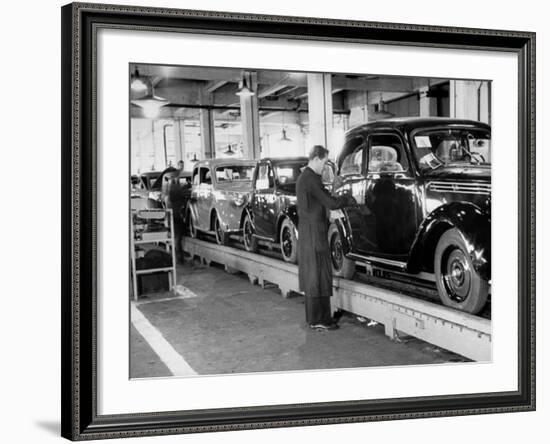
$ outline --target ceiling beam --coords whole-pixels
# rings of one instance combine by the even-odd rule
[[[226,80],[218,80],[216,81],[212,81],[208,82],[206,86],[204,87],[204,91],[207,93],[212,93],[226,84],[230,82]]]
[[[287,87],[287,85],[282,84],[284,85],[274,85],[266,87],[258,91],[258,98],[261,99],[265,97],[270,96],[279,91]]]

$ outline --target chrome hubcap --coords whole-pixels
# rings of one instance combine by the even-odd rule
[[[221,225],[219,221],[216,217],[215,226],[216,235],[218,243],[221,243],[222,241],[223,233],[222,235]]]
[[[251,224],[249,219],[245,219],[244,230],[244,241],[246,246],[250,248],[252,237],[252,229]]]
[[[450,298],[456,302],[464,302],[467,298],[470,290],[471,282],[471,270],[467,259],[463,251],[457,248],[455,249],[449,254],[443,276],[444,283]]]
[[[289,228],[285,227],[283,230],[282,237],[283,255],[284,253],[285,257],[289,257],[292,253],[292,237]]]
[[[332,239],[331,252],[332,260],[334,267],[338,270],[340,270],[342,265],[343,259],[343,251],[341,242],[339,236],[335,235]]]

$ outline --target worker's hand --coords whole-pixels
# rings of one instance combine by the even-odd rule
[[[344,206],[348,207],[357,206],[357,202],[350,193],[347,193],[343,195],[342,198],[344,202]]]

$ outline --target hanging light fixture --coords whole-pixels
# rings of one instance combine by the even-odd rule
[[[193,153],[193,159],[191,159],[191,162],[195,163],[199,161],[199,159],[197,157],[196,153]]]
[[[231,145],[232,144],[228,144],[228,147],[226,151],[224,151],[224,154],[230,156],[237,154],[232,150]]]
[[[286,131],[283,127],[282,133],[282,137],[280,139],[281,142],[293,142],[291,141],[293,140],[286,135]]]
[[[138,68],[136,67],[133,74],[131,76],[132,79],[131,84],[131,90],[137,93],[146,93],[148,89],[148,87],[145,79],[141,77],[140,76]]]
[[[280,142],[292,142],[292,139],[288,137],[286,133],[284,117],[285,117],[285,111],[283,111],[282,114],[282,137],[280,138]]]
[[[140,107],[143,109],[144,116],[148,118],[154,118],[158,116],[161,107],[168,105],[170,102],[166,99],[155,95],[153,85],[151,84],[150,92],[144,96],[138,99],[132,100],[131,103]]]
[[[239,83],[239,89],[236,94],[237,95],[241,97],[249,97],[255,95],[255,93],[250,87],[247,81],[247,77],[244,73]]]

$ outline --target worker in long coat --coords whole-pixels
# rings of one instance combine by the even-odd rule
[[[308,165],[299,176],[296,189],[297,195],[298,223],[298,258],[300,290],[305,293],[306,321],[311,328],[317,330],[332,330],[338,327],[331,314],[330,299],[332,295],[332,269],[330,252],[328,242],[328,226],[327,209],[333,210],[345,206],[348,202],[347,196],[333,198],[323,186],[321,175],[328,158],[328,150],[322,146],[316,144],[310,152]]]

